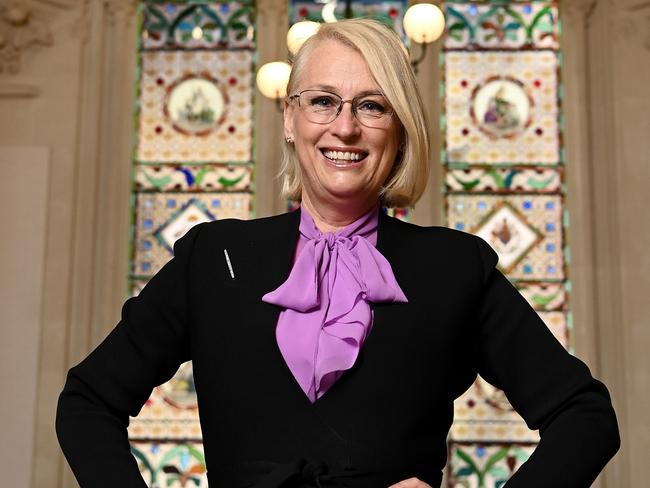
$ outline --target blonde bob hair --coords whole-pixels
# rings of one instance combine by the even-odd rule
[[[380,197],[382,205],[389,207],[400,207],[413,206],[421,196],[427,183],[429,168],[429,142],[424,108],[414,75],[399,36],[390,28],[376,21],[365,19],[352,19],[321,25],[319,30],[303,44],[293,60],[292,69],[286,92],[290,95],[296,91],[304,68],[314,49],[323,41],[334,40],[359,52],[366,62],[372,76],[392,108],[402,128],[402,142],[393,167],[381,191]],[[280,175],[283,179],[282,186],[282,197],[295,201],[301,201],[301,180],[300,167],[293,143],[285,142],[283,148],[283,160]]]

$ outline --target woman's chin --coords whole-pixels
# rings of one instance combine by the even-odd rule
[[[335,184],[326,186],[324,189],[326,193],[324,200],[328,200],[332,203],[348,206],[356,204],[363,204],[373,199],[372,192],[369,192],[367,186],[361,183],[347,182],[344,184]]]

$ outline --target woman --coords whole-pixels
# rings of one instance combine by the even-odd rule
[[[299,212],[251,221],[226,220],[197,226],[175,244],[175,256],[136,297],[125,302],[121,322],[88,358],[71,370],[59,404],[56,428],[64,451],[82,487],[145,487],[129,448],[126,430],[129,415],[136,416],[154,386],[168,380],[182,362],[192,359],[211,487],[295,487],[416,488],[439,486],[447,455],[446,437],[453,418],[453,400],[469,387],[478,373],[505,392],[532,429],[540,429],[541,441],[534,454],[508,482],[507,487],[587,487],[618,448],[618,428],[606,388],[592,377],[585,365],[564,351],[532,309],[496,268],[497,255],[480,238],[443,228],[424,228],[394,220],[379,210],[380,205],[414,205],[426,183],[428,144],[422,104],[398,36],[372,21],[354,20],[325,25],[302,48],[295,59],[284,114],[285,150],[284,195],[302,202]]]

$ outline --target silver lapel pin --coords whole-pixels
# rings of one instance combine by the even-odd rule
[[[224,254],[228,268],[231,278],[233,279],[235,278],[232,265],[228,254],[227,249],[224,249]]]

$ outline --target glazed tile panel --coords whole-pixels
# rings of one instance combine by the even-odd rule
[[[151,277],[173,256],[173,243],[181,237],[193,226],[199,223],[226,218],[246,219],[250,217],[251,195],[246,193],[141,193],[136,196],[135,254],[133,263],[132,274],[138,277]]]
[[[167,164],[163,165],[145,164],[136,165],[135,186],[136,191],[157,192],[177,192],[182,191],[193,192],[226,191],[247,192],[252,190],[252,175],[253,169],[252,165],[189,164]]]
[[[524,166],[511,166],[503,168],[488,166],[473,165],[465,168],[450,168],[445,174],[445,192],[450,193],[483,193],[487,192],[498,193],[517,193],[521,192],[532,193],[557,193],[561,191],[563,173],[561,167],[538,167],[532,168]]]
[[[254,34],[253,15],[254,1],[225,2],[189,2],[185,3],[161,2],[148,2],[144,8],[143,48],[147,50],[158,49],[181,49],[254,48]]]
[[[139,120],[137,160],[156,162],[230,162],[234,161],[249,162],[252,157],[252,52],[248,50],[223,50],[219,51],[152,51],[142,52],[141,94]]]
[[[525,443],[507,444],[459,443],[451,443],[449,449],[449,460],[448,470],[449,486],[467,488],[501,488],[506,482],[530,456],[534,450],[534,446]]]
[[[199,442],[137,441],[131,441],[131,451],[137,462],[142,476],[149,487],[182,487],[207,488],[206,465],[202,446]]]
[[[463,195],[455,194],[446,196],[446,217],[448,226],[460,230],[473,233],[481,237],[489,243],[499,256],[499,268],[512,280],[564,280],[563,218],[562,199],[560,195]]]
[[[445,40],[445,48],[449,50],[458,49],[515,49],[519,50],[532,49],[558,49],[557,6],[550,2],[541,1],[509,2],[446,2],[447,26]]]
[[[155,389],[141,410],[136,418],[131,419],[129,427],[129,438],[133,440],[142,439],[201,439],[201,430],[198,415],[197,399],[193,376],[192,363],[187,361],[179,369],[171,380]]]
[[[484,164],[557,164],[560,160],[558,125],[557,84],[557,53],[548,51],[499,52],[495,51],[463,52],[449,51],[444,54],[445,70],[445,139],[446,143],[445,160],[451,163]]]

